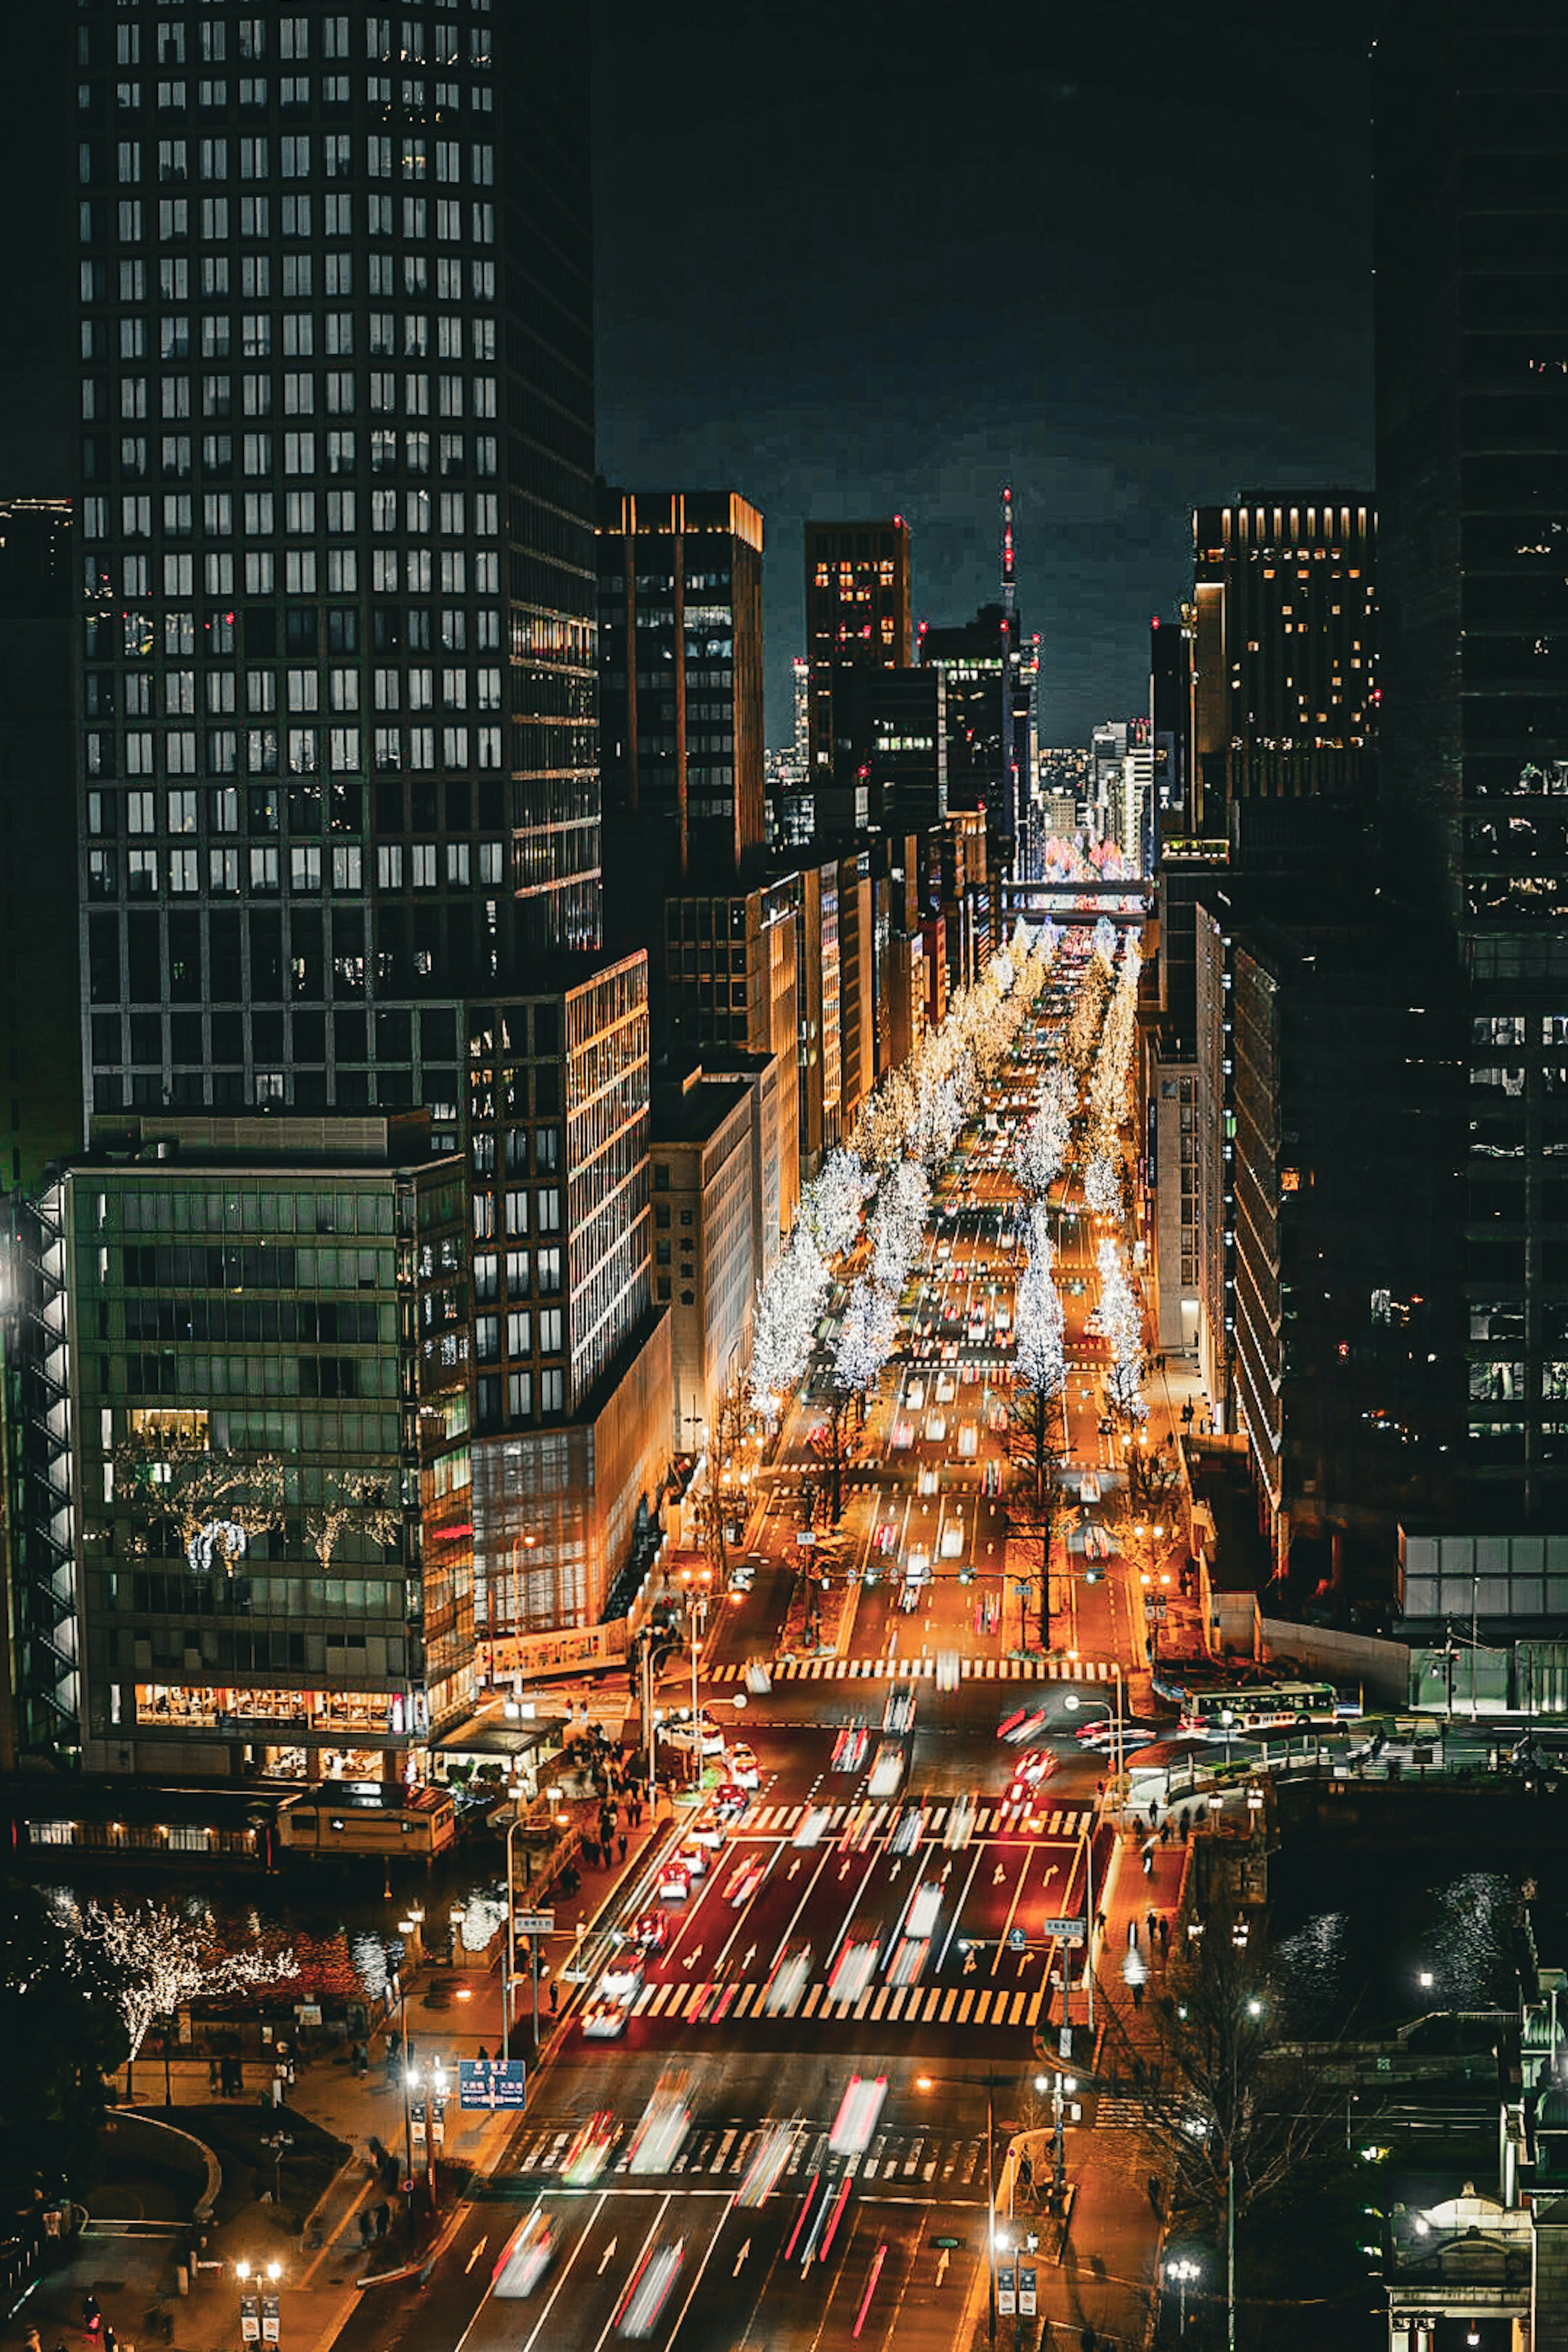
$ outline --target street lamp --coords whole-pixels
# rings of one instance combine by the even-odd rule
[[[1051,2095],[1053,2101],[1053,2185],[1055,2193],[1059,2197],[1065,2183],[1065,2125],[1067,2103],[1078,2090],[1077,2079],[1058,2069],[1052,2077],[1042,2074],[1034,2077],[1037,2093]]]
[[[1195,2284],[1201,2274],[1201,2265],[1193,2258],[1179,2258],[1167,2262],[1165,2267],[1167,2279],[1176,2281],[1180,2294],[1180,2334],[1182,2340],[1185,2340],[1187,2291],[1190,2284]]]

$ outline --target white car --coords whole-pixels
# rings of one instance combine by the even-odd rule
[[[618,2038],[626,2030],[627,2011],[620,2001],[595,2000],[585,2009],[583,2015],[582,2029],[585,2038],[606,2039]]]
[[[940,1881],[928,1881],[921,1884],[911,1901],[903,1927],[904,1936],[918,1940],[928,1939],[933,1935],[940,1915],[942,1890]]]
[[[737,1744],[731,1752],[730,1769],[734,1785],[752,1791],[760,1786],[760,1769],[753,1751],[746,1745]]]
[[[951,1808],[943,1827],[943,1845],[952,1850],[963,1850],[973,1836],[976,1812],[973,1800],[966,1795],[959,1798]]]
[[[599,1980],[598,1995],[605,2000],[627,2005],[635,1999],[644,1981],[643,1956],[636,1945],[626,1948],[607,1964]]]

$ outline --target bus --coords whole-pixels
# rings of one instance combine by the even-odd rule
[[[1359,1700],[1341,1700],[1331,1683],[1296,1681],[1234,1687],[1183,1691],[1181,1698],[1181,1731],[1212,1738],[1331,1724],[1362,1712]]]

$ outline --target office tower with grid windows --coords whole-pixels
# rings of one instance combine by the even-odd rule
[[[833,781],[847,789],[858,763],[858,713],[851,690],[857,673],[869,669],[908,669],[911,660],[911,620],[909,530],[900,516],[876,521],[806,523],[805,539],[810,782],[814,788]]]
[[[601,744],[605,833],[606,919],[614,937],[640,942],[647,934],[650,906],[666,888],[686,887],[694,877],[718,888],[735,877],[746,854],[762,846],[765,830],[763,723],[762,515],[741,497],[726,492],[633,492],[600,485],[597,533]]]
[[[596,947],[601,925],[594,680],[592,325],[585,29],[490,8],[489,0],[402,11],[89,2],[76,13],[81,522],[79,806],[89,1108],[428,1105],[438,1130],[458,1131],[462,1000],[512,985],[542,950]]]
[[[1521,1532],[1517,1565],[1568,1523],[1568,307],[1563,299],[1562,192],[1568,169],[1563,11],[1546,0],[1522,0],[1500,14],[1471,0],[1394,1],[1373,50],[1377,442],[1384,686],[1381,789],[1390,883],[1435,924],[1466,990],[1468,1029],[1453,1118],[1464,1195],[1448,1258],[1454,1370],[1475,1539],[1500,1538],[1479,1588],[1482,1618],[1540,1611],[1540,1585],[1513,1587],[1504,1538]],[[1424,1616],[1471,1606],[1471,1576],[1450,1569],[1408,1604]]]
[[[1196,786],[1202,803],[1193,820],[1205,831],[1224,831],[1229,807],[1239,801],[1316,797],[1367,803],[1373,791],[1376,709],[1376,515],[1364,492],[1329,491],[1321,496],[1260,494],[1226,506],[1194,509],[1194,709]]]

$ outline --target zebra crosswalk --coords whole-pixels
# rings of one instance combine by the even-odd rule
[[[776,2011],[767,2009],[763,1982],[732,1983],[689,1978],[645,1983],[631,2003],[630,2016],[665,2023],[715,2024],[771,2017],[816,2022],[853,2021],[907,2027],[931,2025],[1013,2029],[1036,2026],[1046,1997],[1044,1987],[1036,1990],[973,1985],[869,1985],[855,2000],[837,1999],[825,1980],[800,1989]]]
[[[879,2182],[885,2187],[941,2187],[952,2194],[971,2188],[984,2197],[985,2183],[984,2143],[982,2137],[909,2131],[876,2134],[862,2158],[850,2160],[846,2168],[863,2182]],[[743,2177],[761,2142],[788,2119],[765,2119],[752,2126],[715,2124],[695,2127],[669,2165],[668,2173],[688,2179],[735,2181]],[[516,2173],[533,2181],[558,2175],[575,2135],[567,2126],[542,2128],[518,2150]],[[812,2126],[798,2128],[783,2178],[805,2177],[821,2170],[828,2156],[828,2131]],[[630,2137],[622,2142],[605,2177],[630,2171]]]
[[[1093,1810],[1086,1807],[1047,1807],[1037,1804],[983,1804],[974,1808],[970,1838],[1020,1833],[1024,1822],[1032,1818],[1036,1824],[1029,1835],[1070,1842],[1088,1834],[1094,1823]],[[753,1802],[734,1824],[734,1835],[791,1835],[814,1807],[796,1801],[773,1804]],[[831,1840],[861,1808],[845,1801],[831,1806],[820,1834],[824,1841]],[[923,1834],[927,1841],[941,1842],[953,1809],[949,1803],[931,1805]],[[889,1831],[903,1808],[896,1801],[876,1806],[868,1834],[871,1841]]]
[[[931,1679],[938,1664],[935,1656],[889,1656],[875,1658],[833,1656],[782,1660],[768,1666],[773,1680]],[[957,1660],[960,1679],[1004,1682],[1048,1680],[1073,1683],[1114,1681],[1117,1670],[1111,1664],[1100,1661],[1071,1661],[1055,1656],[1041,1658],[965,1657]],[[748,1669],[744,1664],[730,1662],[714,1666],[706,1678],[713,1685],[742,1680]]]

